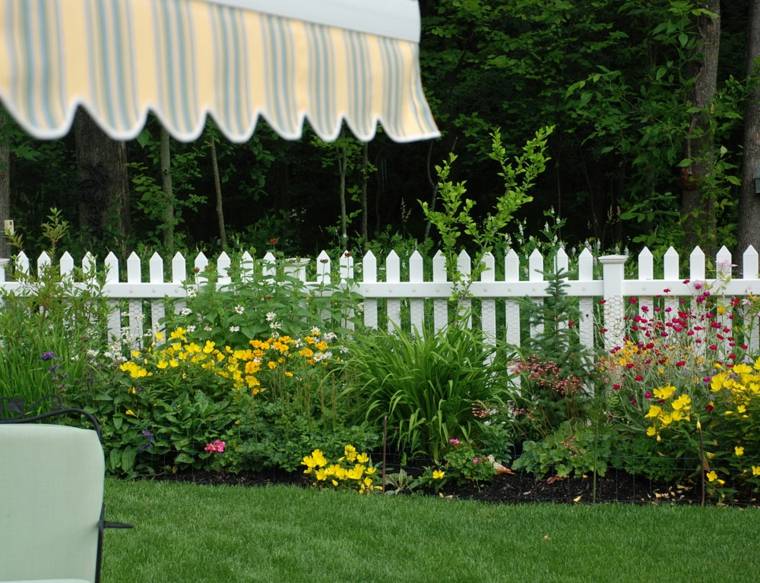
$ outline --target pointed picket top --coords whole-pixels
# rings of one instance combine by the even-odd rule
[[[135,252],[132,252],[129,256],[127,260],[127,283],[141,283],[141,260]]]
[[[441,250],[438,250],[434,256],[432,261],[433,273],[433,282],[439,283],[446,282],[447,280],[446,260],[445,256]]]
[[[567,278],[567,273],[569,269],[569,258],[563,246],[560,248],[555,257],[554,262],[554,267],[556,272],[564,272],[564,278]]]
[[[113,252],[109,252],[104,260],[105,278],[106,283],[119,283],[119,261],[117,257]]]
[[[220,283],[230,283],[229,271],[231,264],[231,260],[228,254],[223,250],[217,258],[217,269],[218,279]]]
[[[85,253],[85,254],[82,260],[82,269],[86,277],[90,279],[94,279],[96,275],[96,257],[89,251]]]
[[[509,249],[505,257],[505,280],[514,282],[520,280],[520,269],[519,265],[520,261],[518,255],[514,249]]]
[[[163,283],[164,275],[164,265],[162,257],[156,252],[154,252],[149,261],[149,279],[150,283]]]
[[[409,259],[409,282],[419,283],[424,281],[424,259],[417,249],[411,255]]]
[[[492,253],[488,252],[482,257],[483,270],[481,274],[480,280],[484,282],[495,282],[495,259]]]
[[[544,277],[544,258],[536,248],[529,257],[529,281],[543,281]]]
[[[716,255],[716,272],[718,277],[731,277],[732,273],[732,255],[726,246],[722,246]]]
[[[587,246],[580,254],[578,259],[579,271],[578,279],[584,281],[593,281],[593,264],[594,260],[592,252]]]
[[[649,281],[654,278],[654,257],[650,250],[646,247],[644,247],[638,257],[638,279]]]
[[[675,249],[671,245],[664,255],[664,279],[669,280],[676,280],[680,278],[679,263],[679,256]]]
[[[29,275],[30,268],[30,264],[28,256],[21,250],[16,257],[15,264],[16,268],[19,272],[24,274]]]
[[[386,281],[395,283],[400,281],[400,259],[395,250],[393,250],[386,256]]]
[[[472,262],[470,256],[463,249],[457,256],[457,270],[461,275],[466,276],[464,279],[469,280],[469,276],[471,272],[471,264]]]
[[[341,255],[339,261],[339,270],[341,282],[345,282],[354,278],[354,261],[352,253],[346,249]]]
[[[50,267],[52,262],[50,257],[47,253],[43,251],[39,256],[37,260],[37,267],[38,275],[42,276],[45,270]]]
[[[186,259],[180,252],[176,252],[171,261],[172,279],[172,283],[179,283],[183,284],[187,280]]]
[[[369,250],[364,256],[362,261],[363,267],[363,281],[366,283],[377,283],[377,261],[375,255]]]
[[[68,251],[63,253],[60,259],[59,265],[61,277],[69,276],[73,273],[74,267],[74,259]]]
[[[209,263],[208,259],[203,252],[199,252],[194,261],[194,270],[196,274],[196,281],[206,281],[206,277],[203,276],[203,274],[207,268]]]
[[[744,252],[742,260],[743,270],[743,279],[758,279],[759,263],[759,257],[757,252],[751,244]]]
[[[276,258],[272,252],[267,252],[263,258],[262,271],[263,276],[271,278],[275,277],[276,273]]]
[[[689,258],[690,264],[690,279],[698,281],[705,279],[705,254],[698,245],[691,253]]]
[[[254,262],[253,258],[249,252],[245,251],[241,256],[241,280],[244,282],[250,282],[253,278]]]
[[[329,285],[331,282],[331,261],[329,256],[323,249],[317,257],[317,263],[316,267],[317,271],[317,284]]]

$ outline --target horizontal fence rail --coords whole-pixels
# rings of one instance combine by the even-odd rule
[[[658,263],[660,273],[655,274],[655,257],[646,247],[637,256],[636,278],[625,278],[627,255],[607,255],[595,258],[588,248],[572,259],[561,248],[549,262],[537,250],[523,258],[513,249],[498,259],[490,253],[485,255],[479,281],[473,281],[468,296],[453,308],[449,300],[454,290],[443,253],[439,252],[427,259],[415,250],[405,261],[393,250],[381,261],[370,251],[355,265],[353,256],[346,251],[334,262],[324,250],[314,260],[301,258],[279,259],[269,252],[259,262],[246,252],[233,258],[222,252],[213,263],[202,253],[197,254],[188,270],[188,259],[178,252],[168,262],[155,253],[146,262],[133,252],[123,265],[112,252],[99,263],[91,252],[81,259],[82,272],[76,271],[74,258],[66,251],[59,260],[58,272],[78,286],[87,286],[89,281],[74,281],[75,273],[92,282],[99,271],[104,275],[103,295],[109,300],[108,332],[112,339],[126,337],[139,344],[146,326],[152,333],[162,329],[167,307],[166,299],[172,299],[174,310],[181,310],[189,293],[208,280],[208,269],[213,269],[220,289],[236,278],[252,281],[261,278],[272,280],[281,272],[313,288],[339,282],[361,297],[361,309],[350,312],[370,328],[380,327],[440,331],[451,321],[452,309],[467,310],[488,341],[503,340],[518,347],[522,339],[542,333],[540,324],[526,322],[524,301],[542,302],[548,291],[544,275],[558,269],[566,275],[566,295],[577,299],[580,317],[577,323],[580,341],[586,348],[594,348],[597,329],[602,331],[604,347],[608,350],[623,343],[626,305],[634,298],[641,318],[651,314],[655,304],[675,310],[684,299],[689,303],[704,289],[712,289],[715,296],[760,296],[757,251],[750,246],[742,255],[740,266],[732,264],[732,255],[725,246],[716,254],[712,276],[708,278],[706,256],[697,246],[688,257],[688,266],[682,266],[678,253],[670,247]],[[0,289],[14,293],[25,288],[24,275],[32,274],[32,264],[24,252],[17,255],[13,269],[0,263]],[[467,279],[473,271],[469,254],[460,252],[456,268]],[[36,259],[36,274],[52,266],[52,259],[45,252]],[[757,321],[746,340],[753,350],[760,348]],[[740,311],[726,302],[727,309]]]

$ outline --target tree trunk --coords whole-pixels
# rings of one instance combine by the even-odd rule
[[[362,192],[361,196],[362,206],[362,237],[365,244],[368,240],[368,185],[369,171],[368,148],[368,144],[366,141],[363,146],[362,175]]]
[[[112,140],[84,110],[80,109],[75,116],[74,130],[79,192],[78,197],[79,226],[101,241],[110,239],[118,244],[121,251],[127,251],[124,247],[129,231],[129,222],[130,204],[126,146],[124,142]]]
[[[747,102],[744,121],[744,155],[742,179],[742,187],[739,208],[739,231],[738,238],[739,252],[743,253],[747,246],[751,245],[760,252],[760,194],[755,194],[754,181],[754,176],[760,173],[760,84],[755,82]],[[752,2],[749,22],[748,63],[748,76],[751,80],[753,73],[758,73],[758,68],[754,66],[756,60],[760,58],[760,3],[756,0]]]
[[[10,147],[9,141],[5,134],[5,128],[4,126],[7,122],[3,114],[0,112],[0,258],[10,258],[10,247],[7,239],[4,234],[4,221],[10,219]]]
[[[165,198],[163,243],[166,250],[169,254],[174,254],[174,233],[175,225],[174,198],[171,171],[171,160],[170,137],[167,131],[162,127],[161,131],[160,154],[160,160],[162,179],[162,186]]]
[[[221,246],[224,251],[227,247],[227,242],[223,206],[223,202],[217,154],[214,137],[212,134],[210,141],[212,165],[213,169],[215,193],[216,195],[216,210]]]
[[[713,195],[705,191],[703,182],[714,164],[714,131],[712,126],[710,109],[716,93],[719,51],[720,45],[720,0],[706,0],[700,5],[712,12],[712,16],[700,16],[698,22],[700,33],[700,40],[696,49],[699,54],[696,64],[695,82],[691,100],[693,105],[701,110],[692,116],[686,147],[686,157],[692,160],[692,164],[682,172],[682,195],[681,216],[684,227],[685,239],[684,243],[690,248],[698,244],[702,245],[708,253],[712,253],[716,245],[716,228]]]

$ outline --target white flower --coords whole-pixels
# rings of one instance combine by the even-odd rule
[[[91,358],[96,358],[99,354],[99,350],[89,349],[87,351],[87,357],[93,359]]]
[[[272,321],[270,324],[270,328],[273,330],[277,330],[281,328],[281,326],[282,326],[280,322]]]
[[[277,319],[276,318],[277,316],[275,312],[268,312],[266,315],[266,321],[268,322],[272,322]]]
[[[296,340],[294,344],[295,348],[302,348],[304,345],[303,341],[300,338]]]
[[[242,305],[238,305],[234,307],[234,310],[236,314],[241,315],[244,313],[245,309]]]
[[[183,316],[187,316],[191,314],[192,314],[192,310],[189,308],[185,307],[180,311],[180,315]]]
[[[240,329],[240,327],[238,326],[230,326],[229,329],[230,332],[238,332]]]
[[[187,331],[188,333],[192,333],[195,332],[196,328],[194,325],[191,325],[187,327]]]
[[[210,332],[214,329],[209,325],[205,325],[207,326],[204,326],[204,331],[209,332]]]
[[[315,326],[310,331],[310,335],[313,336],[318,336],[322,333],[321,332],[319,328]]]
[[[337,338],[337,334],[333,332],[329,332],[324,335],[323,339],[328,342],[332,342],[333,341]]]

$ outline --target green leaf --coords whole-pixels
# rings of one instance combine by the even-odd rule
[[[688,35],[684,32],[681,32],[678,36],[679,44],[680,42],[681,47],[685,47],[688,43],[689,39]]]
[[[175,459],[175,464],[192,464],[194,463],[194,459],[189,455],[185,453],[180,453]]]
[[[122,470],[126,472],[130,472],[134,467],[137,451],[135,448],[127,448],[122,451],[121,458],[121,466]]]
[[[692,166],[693,162],[693,160],[688,158],[685,158],[678,163],[677,167],[682,168],[688,167]]]

